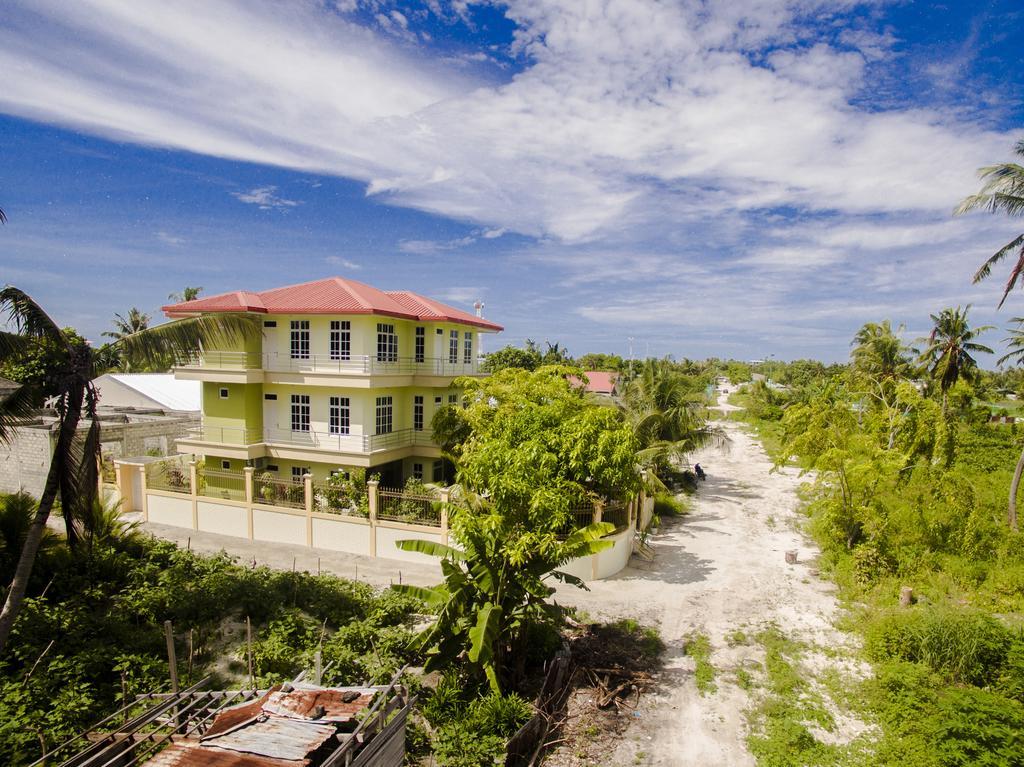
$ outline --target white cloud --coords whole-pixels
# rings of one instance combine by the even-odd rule
[[[232,196],[244,203],[257,205],[262,210],[269,210],[273,209],[286,210],[302,203],[298,201],[284,198],[275,194],[277,187],[272,185],[254,188],[247,192],[230,192]]]
[[[340,267],[351,270],[358,270],[363,269],[361,265],[355,262],[345,258],[336,256],[329,256],[324,260],[328,265]]]

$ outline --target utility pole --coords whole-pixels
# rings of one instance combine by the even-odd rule
[[[634,337],[628,337],[629,347],[629,372],[631,378],[633,374],[633,345]]]

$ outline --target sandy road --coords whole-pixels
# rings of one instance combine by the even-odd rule
[[[822,645],[845,643],[842,635],[831,626],[838,610],[832,586],[811,574],[808,562],[818,554],[814,545],[798,531],[797,490],[802,480],[793,469],[770,473],[771,463],[758,443],[735,422],[720,421],[732,442],[726,451],[707,450],[692,457],[707,470],[707,480],[701,484],[691,513],[681,520],[671,520],[650,540],[657,557],[649,566],[634,559],[631,566],[613,578],[591,584],[591,592],[560,588],[558,600],[581,607],[597,618],[631,617],[658,626],[668,647],[666,666],[657,691],[644,697],[627,734],[604,763],[608,765],[754,765],[745,745],[747,693],[731,682],[731,670],[747,659],[760,660],[757,645],[729,646],[724,637],[740,630],[749,636],[773,622],[792,637]],[[694,661],[683,654],[684,638],[695,631],[709,636],[713,647],[712,663],[718,671],[717,692],[701,697],[693,678]],[[786,565],[784,551],[797,549],[800,563]]]

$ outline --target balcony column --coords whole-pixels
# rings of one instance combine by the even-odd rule
[[[450,501],[451,488],[445,487],[440,490],[441,512],[441,544],[448,545],[449,540],[448,509]]]
[[[303,474],[305,500],[306,522],[306,540],[307,546],[312,547],[313,543],[312,514],[314,497],[313,484],[313,476],[309,473]]]
[[[190,460],[189,464],[190,500],[191,500],[192,524],[194,530],[198,530],[198,503],[197,499],[198,491],[198,465],[196,460]]]
[[[246,506],[247,522],[247,535],[250,540],[254,540],[253,527],[254,472],[256,470],[251,466],[247,466],[243,468],[244,476],[244,485]]]
[[[377,525],[378,501],[378,495],[379,481],[371,479],[367,483],[368,505],[369,509],[370,539],[370,556],[377,557],[376,529]]]

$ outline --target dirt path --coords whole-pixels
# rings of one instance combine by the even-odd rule
[[[650,540],[657,557],[649,566],[636,562],[614,578],[592,584],[590,593],[560,589],[559,600],[577,605],[596,618],[629,617],[658,626],[668,647],[665,668],[657,691],[644,697],[626,733],[602,764],[613,765],[754,765],[754,761],[745,746],[746,726],[744,712],[751,704],[746,692],[734,683],[730,671],[748,660],[764,660],[759,647],[748,643],[731,646],[725,639],[740,630],[749,637],[774,622],[789,636],[819,645],[845,644],[844,636],[832,627],[838,608],[832,586],[811,573],[817,550],[798,530],[797,489],[803,480],[791,469],[770,473],[771,463],[758,443],[735,422],[720,421],[732,442],[726,451],[707,450],[692,457],[707,470],[707,480],[701,484],[691,513],[679,520],[671,520]],[[694,660],[684,654],[684,637],[694,633],[706,634],[712,643],[717,692],[702,696],[694,683]],[[799,564],[786,565],[784,552],[798,550]]]

